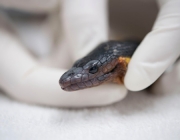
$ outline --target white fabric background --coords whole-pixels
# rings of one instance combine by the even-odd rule
[[[47,107],[43,106],[30,105],[13,100],[4,93],[0,92],[0,139],[4,140],[39,139],[50,140],[48,139],[57,140],[103,140],[143,140],[180,140],[180,96],[179,91],[169,92],[164,92],[164,94],[153,94],[146,91],[140,91],[142,92],[129,93],[125,99],[115,104],[103,107],[91,108],[71,109]],[[147,21],[146,17],[150,17],[153,22],[154,17],[157,12],[157,9],[153,9],[153,5],[144,6],[147,1],[143,1],[142,6],[144,12],[148,7],[152,9],[151,13],[147,16],[137,9],[136,12],[139,16],[134,16],[131,18],[126,19],[123,12],[123,6],[117,8],[121,11],[115,17],[111,16],[110,19],[112,21],[119,18],[123,18],[124,19],[118,22],[111,23],[111,28],[113,25],[114,36],[117,36],[117,33],[122,33],[116,38],[123,38],[122,35],[128,37],[126,36],[141,38],[150,30],[149,26],[151,26],[152,22],[148,21],[149,25],[148,28],[145,24],[141,24],[142,31],[140,34],[137,22],[139,22],[140,17]],[[128,25],[134,29],[126,28],[126,23],[132,23],[133,20],[134,24]],[[110,8],[110,12],[116,12],[115,8]],[[121,26],[119,30],[114,28]],[[43,54],[39,55],[46,55],[46,50]],[[114,7],[116,4],[114,5],[110,5],[110,7]],[[127,3],[131,1],[123,1]],[[40,31],[38,36],[41,36]],[[51,44],[51,39],[48,43]],[[48,51],[50,48],[46,47]],[[135,28],[132,27],[136,24]],[[166,82],[169,80],[163,80]],[[167,86],[171,88],[171,85]]]
[[[43,106],[29,105],[12,100],[4,94],[0,93],[0,139],[4,140],[37,139],[50,139],[55,140],[59,139],[66,140],[110,140],[110,139],[115,140],[144,140],[142,139],[151,140],[180,140],[180,94],[176,92],[169,94],[151,94],[143,91],[141,92],[133,93],[129,93],[127,97],[123,100],[115,104],[109,106],[96,108],[71,109],[53,108]]]

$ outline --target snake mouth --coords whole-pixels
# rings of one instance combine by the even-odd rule
[[[62,75],[59,81],[59,83],[62,89],[66,91],[72,91],[79,90],[92,87],[97,86],[104,83],[104,82],[109,81],[118,82],[118,84],[122,84],[127,70],[130,59],[139,44],[138,42],[130,41],[109,41],[99,45],[87,55],[84,57],[75,62],[71,69]]]
[[[86,81],[82,81],[82,78],[81,81],[77,82],[72,84],[70,83],[66,85],[65,83],[64,85],[61,79],[60,82],[59,82],[61,86],[62,90],[69,91],[75,91],[84,89],[94,87],[109,81],[113,80],[115,76],[115,71],[116,73],[117,66],[115,66],[112,70],[105,73],[102,73],[104,74],[97,77],[95,77],[91,79],[87,79]]]
[[[95,78],[92,79],[87,81],[81,82],[75,84],[71,84],[71,85],[65,87],[61,87],[63,90],[68,91],[73,91],[80,90],[88,88],[94,87],[106,82],[107,81],[109,81],[110,73],[109,74],[105,74],[104,76],[105,78],[102,77],[102,76]]]

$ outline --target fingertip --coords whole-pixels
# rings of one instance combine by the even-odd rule
[[[145,69],[144,67],[140,67],[134,66],[134,68],[129,68],[125,77],[124,83],[127,89],[133,91],[137,91],[145,89],[147,87],[152,84],[153,80],[153,78],[152,80],[149,73],[148,75],[148,73]]]

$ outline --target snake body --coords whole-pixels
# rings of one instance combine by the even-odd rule
[[[128,64],[131,57],[139,44],[138,42],[132,41],[109,41],[99,45],[92,51],[86,56],[82,58],[75,62],[71,69],[64,73],[61,77],[59,81],[59,83],[62,89],[68,91],[74,91],[92,87],[97,86],[109,81],[113,81],[119,83],[123,83],[123,79],[126,73]]]

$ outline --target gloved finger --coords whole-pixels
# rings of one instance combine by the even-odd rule
[[[155,94],[167,94],[177,92],[179,93],[180,91],[180,86],[179,88],[180,82],[180,61],[177,62],[172,66],[166,70],[163,74],[153,85],[150,89],[150,93],[151,92]]]
[[[11,26],[17,35],[18,37],[26,47],[38,57],[45,57],[50,54],[51,50],[52,52],[52,47],[54,44],[56,36],[55,37],[56,34],[55,29],[57,28],[55,22],[55,16],[54,16],[51,14],[50,14],[46,17],[35,17],[35,15],[34,15],[31,17],[24,17],[23,12],[16,15],[17,12],[10,12],[2,11],[1,13],[0,11],[1,17],[0,18],[6,18],[6,22]]]
[[[63,19],[62,20],[66,37],[69,43],[70,49],[72,56],[73,61],[83,57],[84,56],[92,50],[100,43],[103,41],[107,40],[108,36],[107,15],[107,1],[105,0],[85,0],[87,1],[81,0],[64,0],[62,4],[62,15]]]
[[[60,76],[66,71],[62,69],[57,69],[48,67],[44,67],[38,64],[26,51],[22,46],[20,42],[13,36],[7,32],[1,29],[0,34],[0,67],[1,65],[0,74],[0,87],[4,89],[7,93],[16,99],[20,100],[24,102],[54,106],[58,106],[75,107],[104,105],[112,103],[117,101],[123,98],[126,94],[127,90],[123,87],[113,84],[109,84],[90,89],[69,93],[62,90],[61,89],[58,82]]]
[[[29,12],[32,13],[45,13],[53,11],[54,9],[55,8],[59,6],[59,0],[47,0],[49,1],[40,0],[36,1],[38,0],[23,1],[25,0],[0,0],[0,4],[1,8],[12,9],[17,9],[21,11],[25,11],[29,13]]]
[[[56,30],[60,28],[56,26],[57,19],[57,15],[49,14],[49,16],[42,20],[41,18],[35,18],[37,17],[31,18],[23,18],[23,13],[17,16],[12,13],[0,12],[0,25],[5,24],[3,25],[8,25],[15,33],[21,41],[23,43],[24,47],[27,47],[36,57],[38,62],[39,62],[44,65],[56,67],[66,68],[70,67],[69,64],[73,63],[68,59],[69,53],[67,46],[65,42],[61,36],[59,36],[59,32],[58,34]],[[4,26],[1,28],[5,28]],[[57,41],[58,38],[58,43]]]
[[[167,68],[169,66],[174,63],[174,62],[178,57],[180,54],[180,46],[179,48],[180,40],[180,10],[179,6],[180,4],[180,0],[170,0],[160,6],[160,11],[156,21],[153,28],[151,32],[147,34],[147,35],[142,42],[133,56],[129,65],[127,73],[125,77],[125,83],[126,87],[130,90],[136,91],[141,90],[147,87],[153,83]]]

